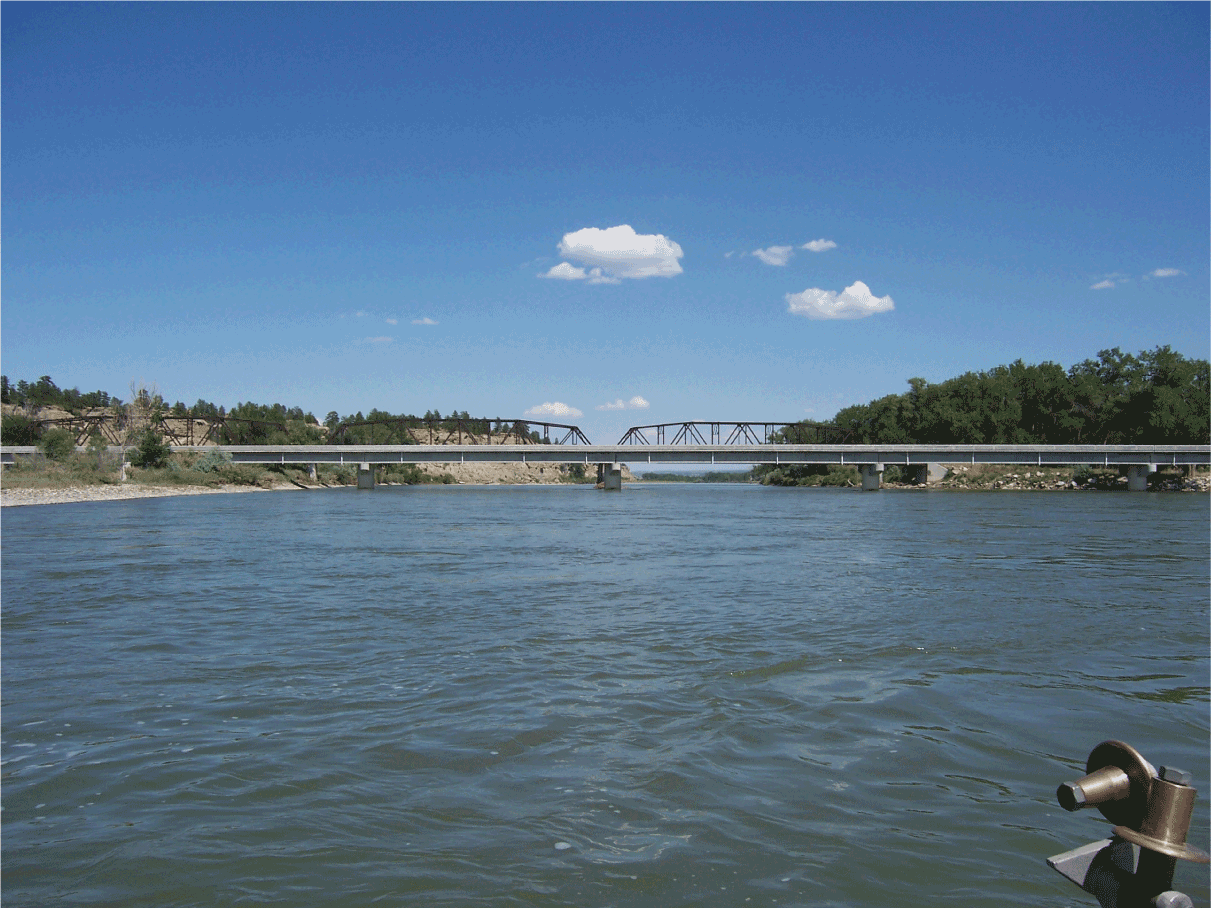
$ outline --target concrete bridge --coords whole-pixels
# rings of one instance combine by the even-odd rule
[[[564,463],[597,466],[605,489],[621,489],[621,464],[800,465],[853,465],[859,469],[863,490],[878,490],[885,466],[894,465],[927,471],[930,464],[996,464],[1034,466],[1090,465],[1127,468],[1129,490],[1146,491],[1148,475],[1161,466],[1211,465],[1211,445],[926,445],[765,444],[585,445],[576,444],[364,445],[339,445],[174,446],[173,451],[202,453],[218,451],[230,456],[233,463],[318,465],[323,464],[357,465],[360,488],[374,488],[373,465],[439,463]],[[36,447],[0,447],[0,463],[13,463],[15,457],[37,454]]]

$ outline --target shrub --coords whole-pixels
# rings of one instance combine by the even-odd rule
[[[75,450],[75,440],[73,435],[65,429],[52,429],[44,434],[38,443],[38,447],[48,459],[59,462],[67,460]]]
[[[193,471],[204,473],[211,473],[231,463],[233,458],[230,453],[212,449],[202,454],[192,466]]]
[[[33,445],[37,443],[42,433],[41,427],[39,423],[23,415],[14,413],[4,415],[0,421],[0,440],[5,445]]]
[[[166,444],[161,436],[152,429],[148,428],[140,436],[136,450],[131,455],[130,460],[133,465],[146,468],[155,468],[162,467],[166,464],[171,453],[171,447]]]

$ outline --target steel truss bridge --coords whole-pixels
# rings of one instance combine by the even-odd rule
[[[519,419],[465,419],[459,418],[429,419],[402,417],[392,419],[343,422],[333,428],[309,425],[318,440],[330,444],[349,444],[360,429],[374,432],[378,426],[411,437],[421,444],[591,444],[578,426]],[[171,446],[187,447],[223,444],[230,437],[267,436],[270,432],[290,433],[291,426],[285,421],[223,416],[198,417],[170,414],[145,422]],[[108,445],[121,445],[135,421],[110,414],[87,414],[77,417],[34,420],[45,429],[65,429],[74,436],[77,446],[85,446],[96,436]]]
[[[350,434],[357,434],[356,430],[383,427],[408,434],[422,444],[427,443],[419,440],[426,437],[429,445],[467,444],[472,445],[507,444],[520,445],[549,444],[562,445],[591,444],[578,426],[517,419],[487,418],[467,418],[425,419],[402,417],[390,419],[344,422],[332,429],[328,437],[329,444],[350,444]]]
[[[389,435],[396,442],[436,445],[487,445],[496,444],[591,445],[579,426],[523,419],[483,418],[430,418],[400,417],[387,419],[344,421],[333,427],[309,425],[317,443],[345,445],[376,442],[375,436]],[[848,429],[813,422],[693,420],[628,428],[618,445],[689,445],[844,444],[852,436]],[[292,426],[285,420],[259,419],[219,415],[196,416],[169,413],[145,423],[173,447],[253,443],[270,438],[272,433],[289,434]],[[37,420],[45,430],[56,428],[68,430],[80,447],[99,437],[107,445],[121,445],[135,423],[123,416],[107,413],[93,413],[75,417]]]
[[[846,443],[852,435],[851,431],[840,427],[808,422],[789,423],[785,422],[717,421],[694,420],[678,423],[671,423],[632,427],[625,432],[618,445],[660,445],[669,444],[726,445],[801,444]],[[665,441],[671,431],[672,441]]]

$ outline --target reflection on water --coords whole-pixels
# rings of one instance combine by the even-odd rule
[[[15,904],[227,904],[243,900],[293,904],[778,905],[1086,905],[1081,893],[1044,865],[1044,858],[1105,834],[1099,816],[1065,814],[1054,802],[1055,786],[1080,771],[1094,743],[1125,738],[1154,760],[1189,767],[1202,790],[1190,841],[1208,848],[1208,511],[1202,496],[904,494],[666,485],[609,495],[582,488],[422,488],[149,500],[6,511],[3,548],[3,845],[5,898]],[[1177,882],[1197,898],[1207,896],[1207,870],[1182,865]]]

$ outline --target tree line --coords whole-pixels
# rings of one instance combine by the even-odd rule
[[[982,372],[969,372],[933,385],[922,378],[908,379],[909,391],[841,409],[829,422],[850,431],[851,444],[935,443],[940,444],[1129,444],[1136,443],[1205,444],[1211,441],[1211,377],[1208,360],[1188,359],[1164,345],[1138,355],[1124,354],[1117,346],[1065,369],[1051,361],[1029,366],[1020,359]]]
[[[1121,444],[1140,443],[1207,444],[1211,439],[1211,377],[1208,360],[1190,359],[1164,345],[1134,356],[1114,347],[1067,369],[1051,361],[1031,366],[1019,360],[984,371],[968,373],[937,383],[911,377],[908,391],[842,409],[826,423],[849,431],[849,444],[936,444]],[[241,402],[229,410],[200,398],[192,407],[178,401],[169,407],[155,390],[132,385],[130,404],[102,391],[82,393],[77,389],[60,389],[49,376],[14,384],[0,375],[0,400],[31,410],[52,405],[79,416],[102,408],[124,419],[137,412],[141,425],[164,418],[224,419],[222,429],[214,440],[224,444],[299,444],[329,441],[346,444],[408,444],[455,439],[459,433],[525,436],[534,443],[542,440],[526,423],[474,418],[465,411],[443,415],[432,409],[419,416],[374,409],[345,416],[331,410],[321,423],[299,407]],[[5,444],[34,444],[42,433],[36,418],[6,413],[1,433]],[[771,442],[791,440],[784,431],[771,436]]]
[[[197,419],[222,423],[210,439],[223,445],[253,445],[333,443],[344,444],[412,444],[457,439],[459,432],[483,437],[509,435],[541,444],[542,438],[524,422],[471,417],[466,410],[444,415],[434,408],[421,416],[375,409],[364,415],[361,411],[344,416],[331,410],[321,424],[309,411],[276,403],[240,402],[230,409],[202,399],[189,407],[180,400],[169,406],[156,389],[132,385],[130,404],[103,391],[82,393],[76,388],[60,389],[48,375],[33,382],[22,380],[12,384],[7,376],[0,376],[0,402],[24,409],[24,413],[6,413],[0,426],[0,437],[5,445],[30,445],[40,443],[46,430],[36,413],[42,408],[55,407],[77,417],[98,417],[101,411],[125,433],[126,426],[137,422],[140,436],[163,420]]]
[[[1124,354],[1117,346],[1065,369],[1052,361],[1031,366],[1019,360],[984,371],[968,373],[937,383],[911,377],[907,392],[844,408],[824,423],[848,430],[850,444],[1207,444],[1211,439],[1211,377],[1208,360],[1189,359],[1165,345],[1136,355]],[[809,466],[789,467],[757,466],[753,472],[764,484],[789,484],[846,479],[837,468]],[[775,433],[771,441],[780,442],[786,433]]]

